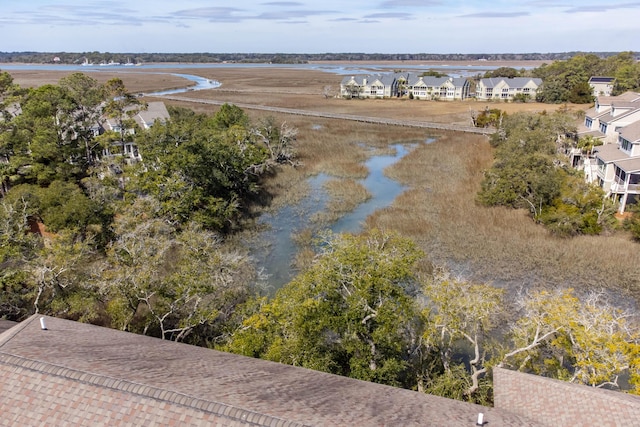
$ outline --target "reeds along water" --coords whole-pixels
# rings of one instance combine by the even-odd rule
[[[480,186],[484,170],[490,166],[493,159],[488,142],[480,136],[451,133],[437,139],[436,143],[419,147],[391,168],[388,174],[412,188],[396,199],[392,207],[376,214],[368,222],[368,227],[393,228],[423,244],[432,259],[448,261],[452,266],[463,266],[463,273],[479,279],[512,287],[530,286],[571,287],[577,290],[606,289],[618,295],[631,294],[636,304],[640,299],[640,254],[637,244],[624,235],[583,236],[569,239],[554,237],[542,226],[534,223],[526,211],[503,208],[489,208],[476,204],[475,196]]]
[[[461,271],[471,278],[513,287],[530,286],[565,286],[580,289],[608,289],[623,295],[630,295],[635,302],[640,301],[640,253],[638,245],[625,235],[582,237],[564,239],[551,236],[545,228],[533,222],[526,211],[501,208],[488,208],[476,204],[475,197],[483,177],[483,172],[493,161],[492,150],[485,136],[446,132],[439,135],[435,143],[421,145],[384,173],[408,187],[391,206],[375,213],[367,221],[365,226],[396,230],[418,242],[432,259],[463,267]],[[430,136],[425,130],[304,117],[287,118],[288,122],[301,130],[297,147],[303,165],[280,183],[279,190],[283,195],[305,181],[299,177],[323,172],[340,177],[357,179],[368,152],[363,143],[383,149],[398,141],[423,140]]]

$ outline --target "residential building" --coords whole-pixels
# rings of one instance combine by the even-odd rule
[[[598,184],[612,197],[619,202],[618,213],[624,213],[628,204],[637,203],[640,196],[640,120],[639,120],[619,130],[617,144],[611,144],[595,147],[594,157],[596,161]]]
[[[347,98],[388,98],[398,95],[398,84],[397,75],[391,74],[379,74],[361,75],[347,76],[342,80],[340,92],[341,96]]]
[[[615,83],[615,78],[611,77],[593,76],[588,81],[589,86],[592,88],[592,92],[594,97],[603,96],[612,96],[613,90]]]
[[[415,99],[440,100],[462,100],[469,97],[469,81],[465,78],[440,77],[430,76],[424,76],[409,74],[407,78],[407,93]]]
[[[590,135],[603,140],[604,144],[617,142],[618,134],[618,130],[640,119],[640,94],[632,92],[628,92],[616,97],[597,97],[595,106],[586,112],[584,123],[579,128],[578,136],[583,136]]]
[[[602,139],[604,143],[613,143],[617,141],[617,137],[616,130],[635,121],[638,116],[636,109],[640,109],[640,93],[627,92],[618,96],[597,96],[594,107],[586,111],[584,122],[578,127],[578,136],[585,136],[590,135],[596,138]]]
[[[0,320],[0,425],[137,426],[142,425],[219,426],[280,426],[284,427],[321,426],[463,426],[486,425],[494,427],[559,426],[600,424],[607,425],[633,425],[640,417],[640,397],[495,368],[495,407],[486,407],[417,392],[203,348],[46,316],[34,315],[19,324]]]
[[[616,97],[597,97],[595,106],[586,113],[584,122],[579,130],[578,137],[590,135],[603,140],[603,145],[594,147],[591,159],[585,160],[584,164],[586,181],[597,183],[608,195],[618,201],[618,213],[624,213],[628,205],[638,202],[640,191],[640,94],[628,92]]]
[[[469,83],[466,78],[437,77],[431,76],[422,76],[411,73],[390,73],[386,74],[353,75],[345,77],[341,82],[340,95],[345,98],[386,98],[410,96],[416,99],[441,100],[461,100],[469,97]]]
[[[615,162],[625,160],[629,158],[629,156],[620,150],[616,144],[604,144],[593,148],[593,157],[595,161],[596,171],[592,178],[605,192],[609,192],[614,181]]]
[[[481,100],[499,100],[508,101],[513,100],[516,95],[526,95],[530,100],[535,100],[537,92],[542,84],[542,80],[538,78],[533,78],[518,77],[514,78],[484,78],[480,80],[476,87],[476,99]]]
[[[146,103],[146,108],[137,112],[132,118],[140,129],[149,129],[155,122],[163,122],[169,119],[169,114],[164,102],[158,101]],[[123,156],[126,163],[133,163],[143,160],[136,144],[132,141],[128,141],[124,137],[122,140],[115,142],[109,147],[103,149],[102,157],[106,157]],[[122,135],[133,135],[135,132],[135,128],[121,129],[120,121],[113,118],[104,118],[101,124],[94,133],[101,134],[107,131],[111,131],[119,133]]]

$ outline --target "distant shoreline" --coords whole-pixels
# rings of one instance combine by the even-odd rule
[[[329,64],[367,65],[431,66],[467,66],[510,67],[514,68],[525,67],[536,67],[554,62],[554,60],[455,60],[448,61],[444,60],[338,60],[324,60],[318,61],[312,60],[305,63],[318,65]],[[146,62],[142,65],[155,65],[153,66],[166,65],[169,67],[174,65],[185,64],[204,65],[208,64],[217,65],[226,65],[232,68],[234,65],[245,66],[249,64],[262,65],[266,66],[271,65],[281,67],[289,65],[293,66],[302,64],[295,64],[259,62],[252,63],[242,62],[212,62],[208,63],[194,62]],[[39,66],[48,67],[58,65],[62,66],[77,65],[77,64],[32,63],[24,62],[0,62],[0,70],[4,66]],[[104,67],[106,69],[113,67]]]
[[[501,66],[514,68],[523,67],[538,67],[544,64],[551,64],[553,60],[543,61],[545,60],[485,60],[455,60],[451,61],[439,60],[441,61],[427,60],[423,61],[419,60],[404,61],[388,60],[353,60],[349,61],[337,60],[331,61],[309,61],[308,64],[346,64],[355,65],[372,64],[387,65],[424,66],[429,66],[429,65],[442,67],[447,65],[454,66],[488,66],[492,67],[496,66],[501,67]]]

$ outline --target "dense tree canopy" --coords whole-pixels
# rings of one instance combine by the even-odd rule
[[[0,315],[19,320],[36,311],[158,336],[201,343],[218,333],[238,305],[252,292],[253,270],[246,256],[224,246],[224,234],[241,229],[243,217],[259,192],[261,179],[278,163],[292,160],[295,131],[270,119],[254,125],[240,108],[227,104],[213,117],[178,109],[172,110],[170,119],[147,130],[136,128],[131,117],[146,106],[129,93],[120,79],[111,79],[105,85],[77,72],[62,79],[59,85],[48,85],[26,90],[15,87],[7,74],[0,75],[0,94],[4,111],[0,136],[2,183],[0,248]],[[137,144],[144,155],[143,163],[128,165],[116,147],[124,140]],[[112,120],[114,131],[95,136],[105,120]],[[108,147],[113,155],[102,153]]]
[[[525,72],[525,69],[520,70],[510,67],[499,67],[494,70],[488,71],[483,75],[483,78],[494,78],[501,77],[512,78],[524,76]]]
[[[246,319],[243,326],[234,336],[229,348],[243,354],[376,382],[397,385],[409,385],[404,377],[409,370],[409,356],[416,344],[415,327],[417,308],[411,294],[416,288],[410,269],[419,255],[417,248],[410,241],[378,232],[373,232],[367,236],[359,237],[347,235],[332,236],[322,243],[320,255],[311,267],[279,291],[273,299],[263,304],[256,313]]]
[[[488,206],[504,206],[527,209],[535,220],[545,224],[556,234],[566,236],[581,234],[598,234],[611,223],[613,212],[610,202],[604,200],[602,190],[595,186],[586,184],[574,171],[567,167],[560,154],[565,143],[570,140],[569,135],[573,133],[575,119],[568,112],[560,111],[552,114],[520,113],[505,117],[498,132],[492,135],[491,142],[495,149],[495,162],[485,173],[477,201]]]
[[[589,78],[593,76],[605,76],[615,78],[614,94],[616,95],[631,90],[638,90],[640,86],[640,65],[632,52],[624,52],[603,59],[595,54],[581,54],[564,61],[556,61],[550,64],[544,64],[532,71],[534,77],[543,78],[543,87],[537,94],[537,101],[548,103],[589,103],[593,101],[592,91],[588,83]]]
[[[491,368],[497,365],[593,386],[618,386],[617,377],[626,372],[632,373],[632,392],[640,392],[637,383],[640,372],[640,348],[637,323],[628,320],[628,314],[616,309],[595,293],[580,299],[569,290],[525,292],[519,295],[514,303],[504,298],[504,291],[489,285],[474,283],[454,277],[441,268],[425,269],[421,253],[410,240],[380,231],[373,231],[359,236],[345,235],[330,236],[319,243],[319,253],[314,263],[276,293],[273,299],[262,298],[251,301],[223,349],[242,354],[376,382],[413,388],[433,394],[486,404],[491,402]]]
[[[144,169],[136,175],[135,185],[143,192],[153,196],[160,202],[161,212],[175,222],[180,223],[194,220],[213,230],[231,230],[237,227],[237,223],[252,197],[256,196],[260,190],[258,185],[263,167],[270,159],[265,145],[253,137],[248,118],[242,110],[235,106],[225,105],[212,117],[194,115],[178,110],[173,119],[166,123],[156,125],[138,140],[140,150],[145,154]]]

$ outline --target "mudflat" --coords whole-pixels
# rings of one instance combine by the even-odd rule
[[[187,73],[219,81],[221,86],[214,89],[185,92],[181,97],[197,100],[213,100],[231,103],[264,105],[305,110],[409,120],[421,120],[439,123],[471,125],[471,111],[479,111],[489,108],[498,108],[509,113],[521,111],[553,111],[564,106],[534,103],[515,103],[476,101],[471,99],[463,101],[432,101],[401,99],[384,99],[346,100],[338,96],[342,75],[314,69],[275,67],[200,68],[187,70],[168,63],[165,69],[146,69],[142,67],[126,71],[112,70],[82,71],[99,81],[104,82],[115,77],[122,79],[128,90],[134,93],[143,93],[190,86],[192,82],[175,74]],[[71,71],[23,70],[10,70],[15,82],[24,87],[33,87],[50,83],[55,84],[63,77],[72,73]],[[193,109],[200,111],[215,110],[215,106],[192,104]],[[398,63],[398,68],[411,65],[422,65],[426,63],[416,60],[416,64]],[[519,66],[536,66],[532,61],[521,61]],[[498,66],[516,66],[514,62],[500,62]],[[190,103],[167,101],[167,103],[186,106]],[[588,106],[567,106],[572,109],[584,109]],[[356,63],[360,67],[366,67],[366,63]]]

